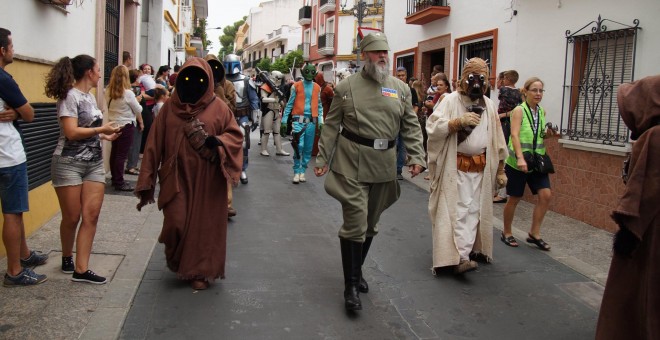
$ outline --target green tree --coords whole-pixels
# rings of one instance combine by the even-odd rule
[[[237,33],[240,26],[244,24],[244,23],[248,16],[244,16],[241,20],[237,21],[233,24],[225,27],[223,30],[223,35],[220,36],[219,39],[221,46],[219,54],[222,55],[220,56],[234,53],[234,41]]]
[[[285,62],[284,58],[278,58],[271,66],[271,70],[276,70],[282,72],[283,74],[287,74],[290,71]]]
[[[289,69],[302,67],[304,63],[303,58],[302,51],[296,50],[289,52],[284,59],[287,67],[287,74],[289,71]],[[294,62],[295,60],[295,64],[294,66]]]
[[[270,72],[272,69],[272,63],[270,59],[271,58],[262,58],[256,66],[256,67],[260,69],[258,70]]]
[[[193,36],[199,37],[202,41],[203,49],[207,51],[207,47],[212,45],[212,41],[208,40],[207,33],[206,34],[207,23],[206,19],[199,19],[199,20],[196,27],[194,27],[193,32]]]

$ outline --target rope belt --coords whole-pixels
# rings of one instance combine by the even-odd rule
[[[485,152],[481,154],[475,155],[469,155],[463,154],[459,152],[457,155],[457,170],[464,172],[473,172],[478,173],[484,171],[486,164],[486,154]]]
[[[362,145],[373,148],[377,150],[386,150],[391,148],[395,146],[397,140],[377,139],[371,139],[360,136],[350,131],[344,127],[340,134],[349,140]]]

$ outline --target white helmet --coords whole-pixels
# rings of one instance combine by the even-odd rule
[[[276,85],[274,86],[279,86],[281,85],[284,78],[284,76],[280,71],[274,70],[272,71],[271,72],[270,77],[273,82]]]

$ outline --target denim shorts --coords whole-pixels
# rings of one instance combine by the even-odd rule
[[[83,185],[81,184],[85,181],[89,181],[105,183],[105,171],[103,165],[103,160],[95,161],[94,162],[88,161],[74,160],[73,158],[54,155],[51,162],[51,171],[52,185],[55,187]]]
[[[18,165],[2,168],[0,168],[0,201],[2,208],[2,212],[6,214],[16,214],[29,211],[28,194],[28,186],[27,167],[25,162]]]

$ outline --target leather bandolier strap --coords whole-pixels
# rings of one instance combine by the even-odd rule
[[[478,173],[484,171],[486,164],[486,154],[485,152],[481,154],[477,155],[469,155],[463,154],[459,152],[457,155],[457,170],[464,172],[473,172]]]

